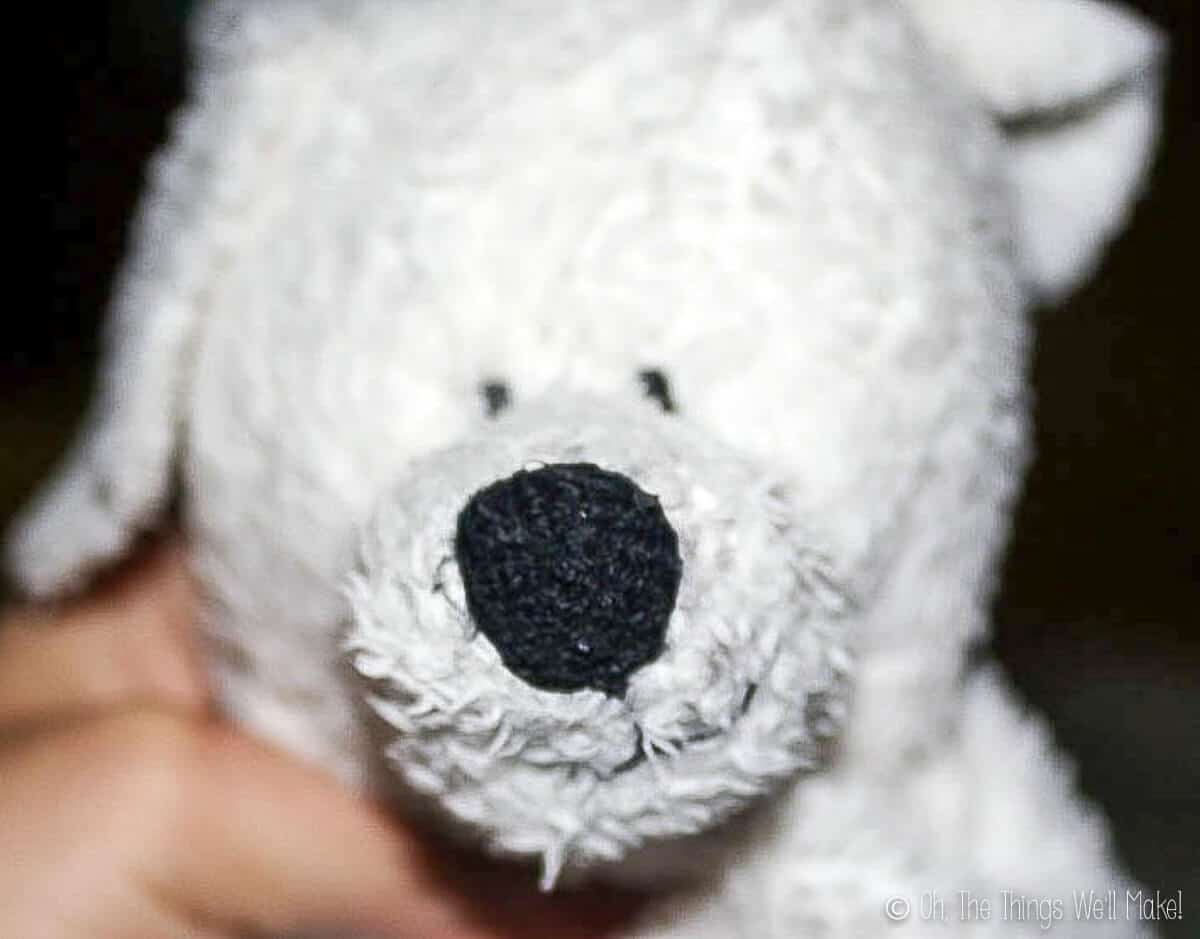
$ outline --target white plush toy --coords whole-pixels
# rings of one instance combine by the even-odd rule
[[[346,778],[404,799],[495,853],[538,861],[543,887],[592,876],[683,887],[633,935],[701,939],[1045,934],[1094,938],[1143,935],[1133,920],[1080,921],[1074,894],[1127,886],[1111,861],[1103,822],[1081,803],[1042,726],[1024,717],[996,674],[966,668],[967,646],[979,640],[1027,450],[1027,311],[1033,300],[1060,295],[1089,272],[1138,188],[1155,133],[1160,38],[1128,14],[1089,0],[250,0],[209,4],[197,21],[198,72],[169,146],[158,160],[116,297],[109,362],[92,421],[61,475],[15,533],[10,563],[32,593],[72,591],[160,519],[178,480],[221,697],[237,721]]]

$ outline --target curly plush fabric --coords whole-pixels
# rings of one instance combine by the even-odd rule
[[[472,619],[496,647],[507,667],[530,683],[545,689],[571,691],[589,687],[622,697],[629,674],[660,654],[682,574],[677,539],[657,500],[623,476],[589,464],[554,464],[529,471],[523,470],[474,494],[458,518],[455,548]]]

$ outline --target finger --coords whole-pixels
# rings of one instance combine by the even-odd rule
[[[265,746],[227,730],[214,732],[195,756],[200,767],[187,773],[190,792],[184,822],[167,845],[167,861],[155,863],[155,869],[168,875],[158,889],[175,897],[179,907],[199,911],[203,920],[223,926],[247,926],[270,933],[289,933],[299,927],[355,925],[370,934],[412,939],[596,939],[628,924],[637,907],[635,897],[611,891],[548,897],[536,890],[531,870],[514,871],[510,866],[478,864],[469,872],[456,863],[462,855],[441,850],[317,770],[299,764]]]
[[[396,828],[382,812],[355,796],[326,774],[229,730],[211,726],[197,739],[180,771],[181,802],[172,813],[173,823],[147,861],[144,877],[178,908],[192,911],[200,922],[279,934],[316,926],[349,926],[404,939],[469,939],[476,934],[456,906],[441,899],[423,863],[423,853],[415,838]]]
[[[160,703],[173,708],[196,710],[205,707],[207,688],[191,636],[194,593],[180,546],[165,544],[119,572],[88,597],[62,610],[32,609],[13,615],[0,629],[0,724],[95,708],[109,707],[141,700]]]
[[[232,934],[198,923],[159,897],[132,874],[157,837],[173,803],[174,773],[180,761],[172,756],[186,738],[172,729],[187,725],[175,718],[150,712],[131,711],[60,721],[44,731],[3,738],[0,748],[0,851],[5,876],[0,877],[0,936],[36,936],[52,939],[99,935],[112,939],[233,939]]]
[[[89,925],[51,935],[125,935],[124,925],[156,912],[164,925],[156,932],[171,936],[204,929],[231,934],[286,934],[313,927],[338,927],[402,939],[472,939],[482,934],[463,927],[453,906],[431,899],[416,843],[389,824],[385,816],[320,772],[224,728],[184,715],[139,709],[87,718],[0,752],[0,856],[18,859],[17,878],[0,878],[0,935],[9,918],[49,911],[66,922]]]

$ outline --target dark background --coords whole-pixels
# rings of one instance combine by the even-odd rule
[[[1042,313],[1034,373],[1038,455],[1020,508],[996,611],[995,651],[1028,700],[1051,717],[1061,742],[1078,762],[1082,786],[1110,812],[1119,854],[1150,888],[1184,892],[1185,921],[1162,931],[1170,937],[1194,936],[1200,917],[1200,520],[1197,504],[1200,362],[1196,293],[1193,178],[1197,173],[1196,5],[1190,0],[1139,0],[1134,4],[1166,29],[1173,40],[1165,138],[1148,193],[1096,279],[1062,308]],[[13,184],[34,199],[35,268],[26,301],[11,293],[0,334],[0,525],[9,517],[66,444],[90,389],[97,333],[145,160],[164,135],[166,118],[181,92],[183,2],[113,0],[51,9],[63,15],[29,41],[47,43],[36,80],[39,91],[32,175]]]

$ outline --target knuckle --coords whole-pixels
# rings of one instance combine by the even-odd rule
[[[91,781],[89,788],[107,811],[162,821],[164,814],[172,813],[185,793],[196,748],[196,731],[185,721],[173,715],[150,709],[134,709],[104,719],[92,738],[88,758]]]

